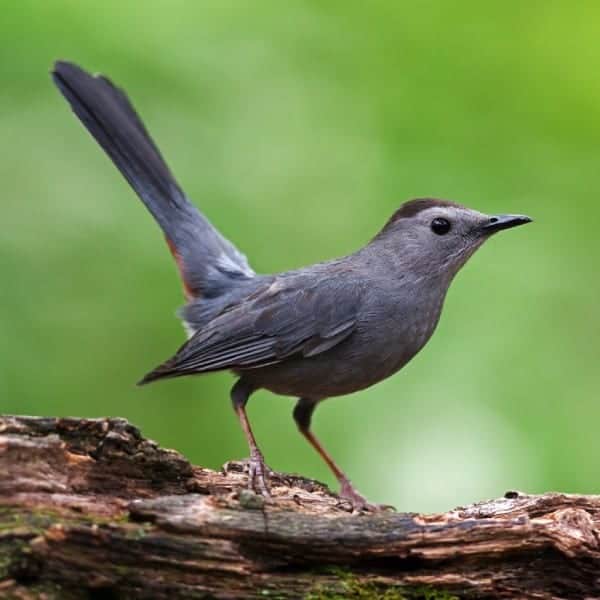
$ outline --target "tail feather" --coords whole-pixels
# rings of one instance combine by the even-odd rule
[[[76,115],[104,150],[142,200],[161,227],[179,267],[188,296],[195,297],[221,290],[236,279],[254,276],[244,255],[217,231],[195,206],[189,202],[174,178],[159,151],[124,92],[103,76],[93,76],[71,62],[56,61],[52,75],[54,82],[71,106]]]

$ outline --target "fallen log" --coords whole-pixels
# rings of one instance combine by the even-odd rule
[[[191,465],[182,455],[143,437],[137,428],[122,419],[87,419],[0,416],[0,598],[60,600],[136,598],[307,598],[312,600],[331,598],[504,598],[579,599],[600,597],[600,496],[557,494],[529,495],[511,491],[501,498],[458,508],[443,514],[352,514],[350,506],[318,482],[294,475],[273,474],[271,503],[245,489],[244,462],[230,462],[219,472]]]

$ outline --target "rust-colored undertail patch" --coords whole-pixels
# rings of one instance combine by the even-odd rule
[[[165,239],[178,268],[182,282],[185,297],[188,301],[200,295],[194,292],[191,287],[185,276],[184,266],[182,258],[172,241],[165,235]]]

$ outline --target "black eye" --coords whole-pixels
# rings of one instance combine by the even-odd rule
[[[451,223],[447,219],[443,218],[436,218],[432,220],[430,227],[431,226],[432,231],[438,235],[443,235],[449,232],[451,228]]]

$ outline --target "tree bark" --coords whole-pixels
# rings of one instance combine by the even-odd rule
[[[244,463],[231,462],[221,472],[193,466],[181,455],[142,437],[138,429],[121,419],[73,419],[0,416],[0,598],[46,599],[187,598],[386,598],[574,598],[600,598],[600,497],[550,493],[536,496],[509,491],[501,498],[431,515],[393,513],[351,514],[350,507],[317,481],[285,474],[272,474],[272,502],[247,491]]]

